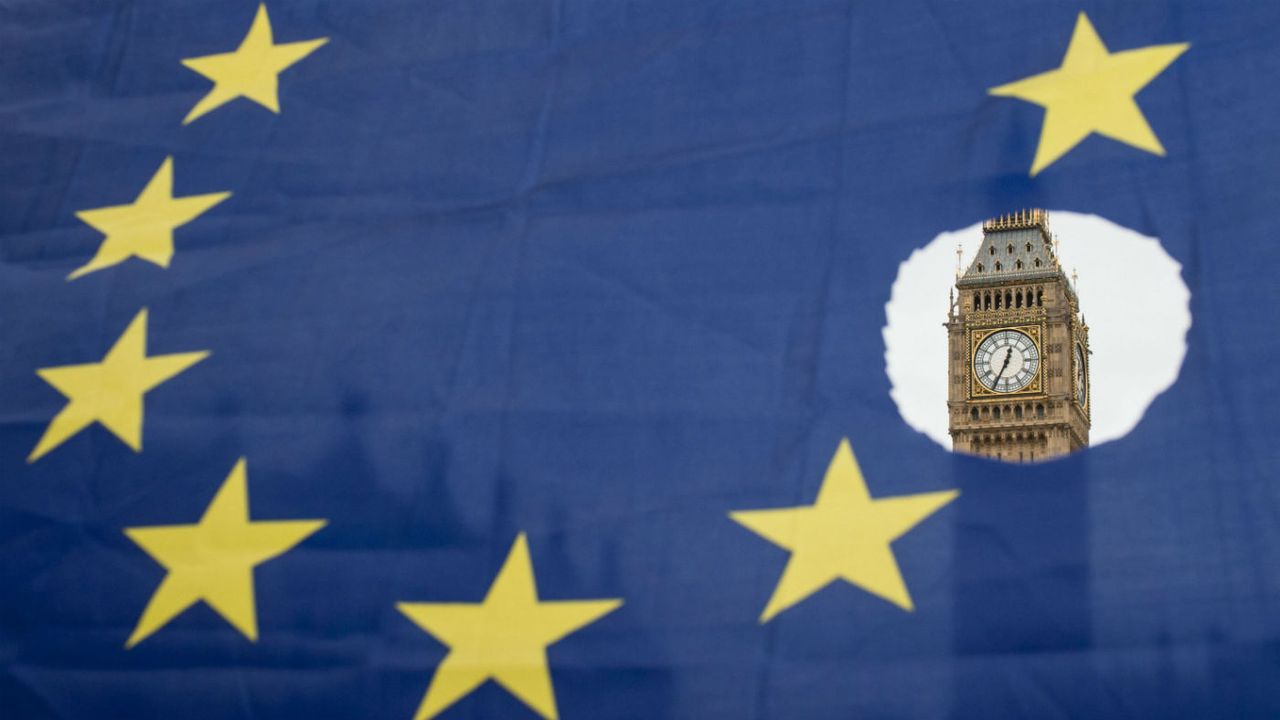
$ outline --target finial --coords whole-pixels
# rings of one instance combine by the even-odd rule
[[[1048,233],[1048,212],[1041,208],[1024,208],[1000,214],[983,221],[982,225],[984,232],[992,231],[1024,229],[1039,227],[1043,232]]]
[[[962,268],[962,261],[963,247],[961,243],[958,243],[956,247],[956,253],[957,259],[955,272],[958,279],[961,276]]]
[[[1074,289],[1078,283],[1078,274],[1077,269],[1073,266],[1072,273],[1072,285]]]

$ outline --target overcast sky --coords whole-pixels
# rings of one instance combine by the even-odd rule
[[[1077,268],[1081,309],[1090,328],[1092,402],[1091,446],[1121,437],[1135,427],[1154,398],[1175,381],[1185,354],[1185,335],[1190,325],[1189,292],[1180,275],[1180,265],[1164,251],[1159,242],[1093,215],[1050,210],[1050,228],[1059,241],[1058,254],[1068,277]],[[951,447],[946,409],[948,352],[945,327],[948,289],[954,287],[957,243],[964,245],[963,266],[967,268],[982,239],[981,222],[966,228],[940,235],[902,262],[886,310],[888,323],[884,329],[887,371],[893,387],[892,395],[905,421],[947,448]]]

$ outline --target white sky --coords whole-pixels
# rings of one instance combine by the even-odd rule
[[[1154,398],[1175,382],[1186,351],[1185,336],[1190,326],[1189,292],[1180,275],[1180,266],[1157,241],[1093,215],[1050,210],[1050,228],[1059,240],[1058,255],[1068,278],[1076,268],[1081,309],[1090,328],[1092,401],[1091,446],[1122,437],[1135,427]],[[907,424],[950,449],[946,408],[948,353],[945,322],[948,289],[954,286],[957,243],[964,245],[963,265],[966,269],[982,239],[981,222],[960,230],[941,234],[902,263],[886,309],[888,323],[884,329],[887,371],[892,387],[891,394]]]

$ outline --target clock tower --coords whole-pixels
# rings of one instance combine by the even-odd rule
[[[1087,447],[1091,412],[1088,327],[1083,321],[1075,288],[1060,267],[1045,210],[1025,210],[983,222],[983,240],[973,261],[957,278],[954,297],[946,323],[949,351],[948,423],[954,451],[1015,462],[1028,462],[1056,457]]]

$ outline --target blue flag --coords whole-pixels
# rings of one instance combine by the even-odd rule
[[[1280,715],[1280,454],[1276,441],[1280,238],[1280,4],[1245,3],[705,1],[105,0],[18,0],[0,12],[0,334],[0,718],[51,718],[1274,718]]]

